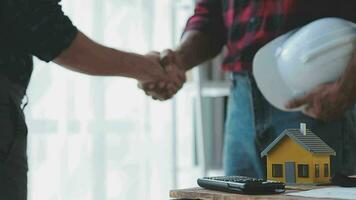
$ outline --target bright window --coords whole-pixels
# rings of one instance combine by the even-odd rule
[[[119,199],[144,200],[168,199],[169,190],[176,187],[183,181],[188,180],[194,184],[197,176],[194,174],[194,182],[190,181],[192,169],[193,152],[192,122],[193,110],[191,106],[193,101],[184,89],[178,95],[175,105],[178,109],[175,121],[172,113],[174,106],[172,101],[162,102],[153,101],[137,88],[136,80],[117,77],[96,77],[88,76],[66,70],[52,63],[39,62],[36,58],[33,76],[28,90],[29,104],[25,111],[29,129],[28,141],[29,145],[28,153],[29,159],[29,200],[75,200],[79,199],[92,200],[115,200]],[[144,54],[151,50],[160,50],[173,47],[173,37],[179,37],[182,28],[175,29],[173,11],[177,4],[175,0],[62,0],[63,10],[78,28],[97,42],[119,49]],[[178,165],[183,165],[187,176],[178,176]],[[173,136],[173,129],[176,125],[177,135]],[[178,161],[177,154],[184,158]],[[191,13],[194,8],[187,8]],[[174,144],[178,150],[175,154]],[[180,17],[183,22],[187,19]]]

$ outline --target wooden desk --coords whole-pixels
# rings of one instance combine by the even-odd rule
[[[245,195],[228,193],[216,191],[208,190],[201,188],[188,188],[190,189],[185,189],[171,190],[170,192],[170,196],[172,199],[199,200],[253,200],[300,200],[313,199],[311,198],[298,197],[292,196],[288,196],[284,194],[270,195]],[[316,187],[314,186],[303,186],[296,188],[291,187],[285,192],[287,193],[300,191],[313,189]],[[322,200],[322,198],[317,198],[318,200]],[[327,200],[331,200],[329,197]],[[320,188],[322,187],[318,187],[316,188]]]

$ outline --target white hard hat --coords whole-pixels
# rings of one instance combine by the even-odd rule
[[[320,84],[334,81],[338,79],[345,70],[353,52],[356,48],[356,24],[346,20],[338,18],[324,18],[312,22],[296,30],[294,30],[275,39],[267,44],[258,51],[253,60],[253,72],[257,85],[264,96],[273,106],[285,111],[301,111],[303,107],[292,110],[285,109],[286,103],[296,97],[303,95]]]

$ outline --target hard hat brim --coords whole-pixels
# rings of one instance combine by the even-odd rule
[[[277,62],[276,53],[277,49],[282,46],[285,41],[292,35],[294,31],[288,33],[278,37],[267,44],[258,51],[255,56],[253,62],[253,74],[255,78],[257,85],[261,92],[268,102],[277,108],[284,111],[300,111],[304,109],[301,107],[294,109],[289,109],[285,108],[286,103],[294,98],[293,93],[285,83],[281,76],[279,71]]]

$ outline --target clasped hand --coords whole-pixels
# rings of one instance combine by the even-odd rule
[[[150,80],[140,81],[139,80],[138,87],[146,93],[146,95],[151,96],[155,100],[159,100],[163,101],[171,98],[181,89],[186,80],[185,72],[182,68],[181,61],[172,50],[166,50],[162,52],[150,52],[144,56],[154,62],[158,63],[161,67],[163,69],[159,72],[162,74],[156,74],[158,75]]]

